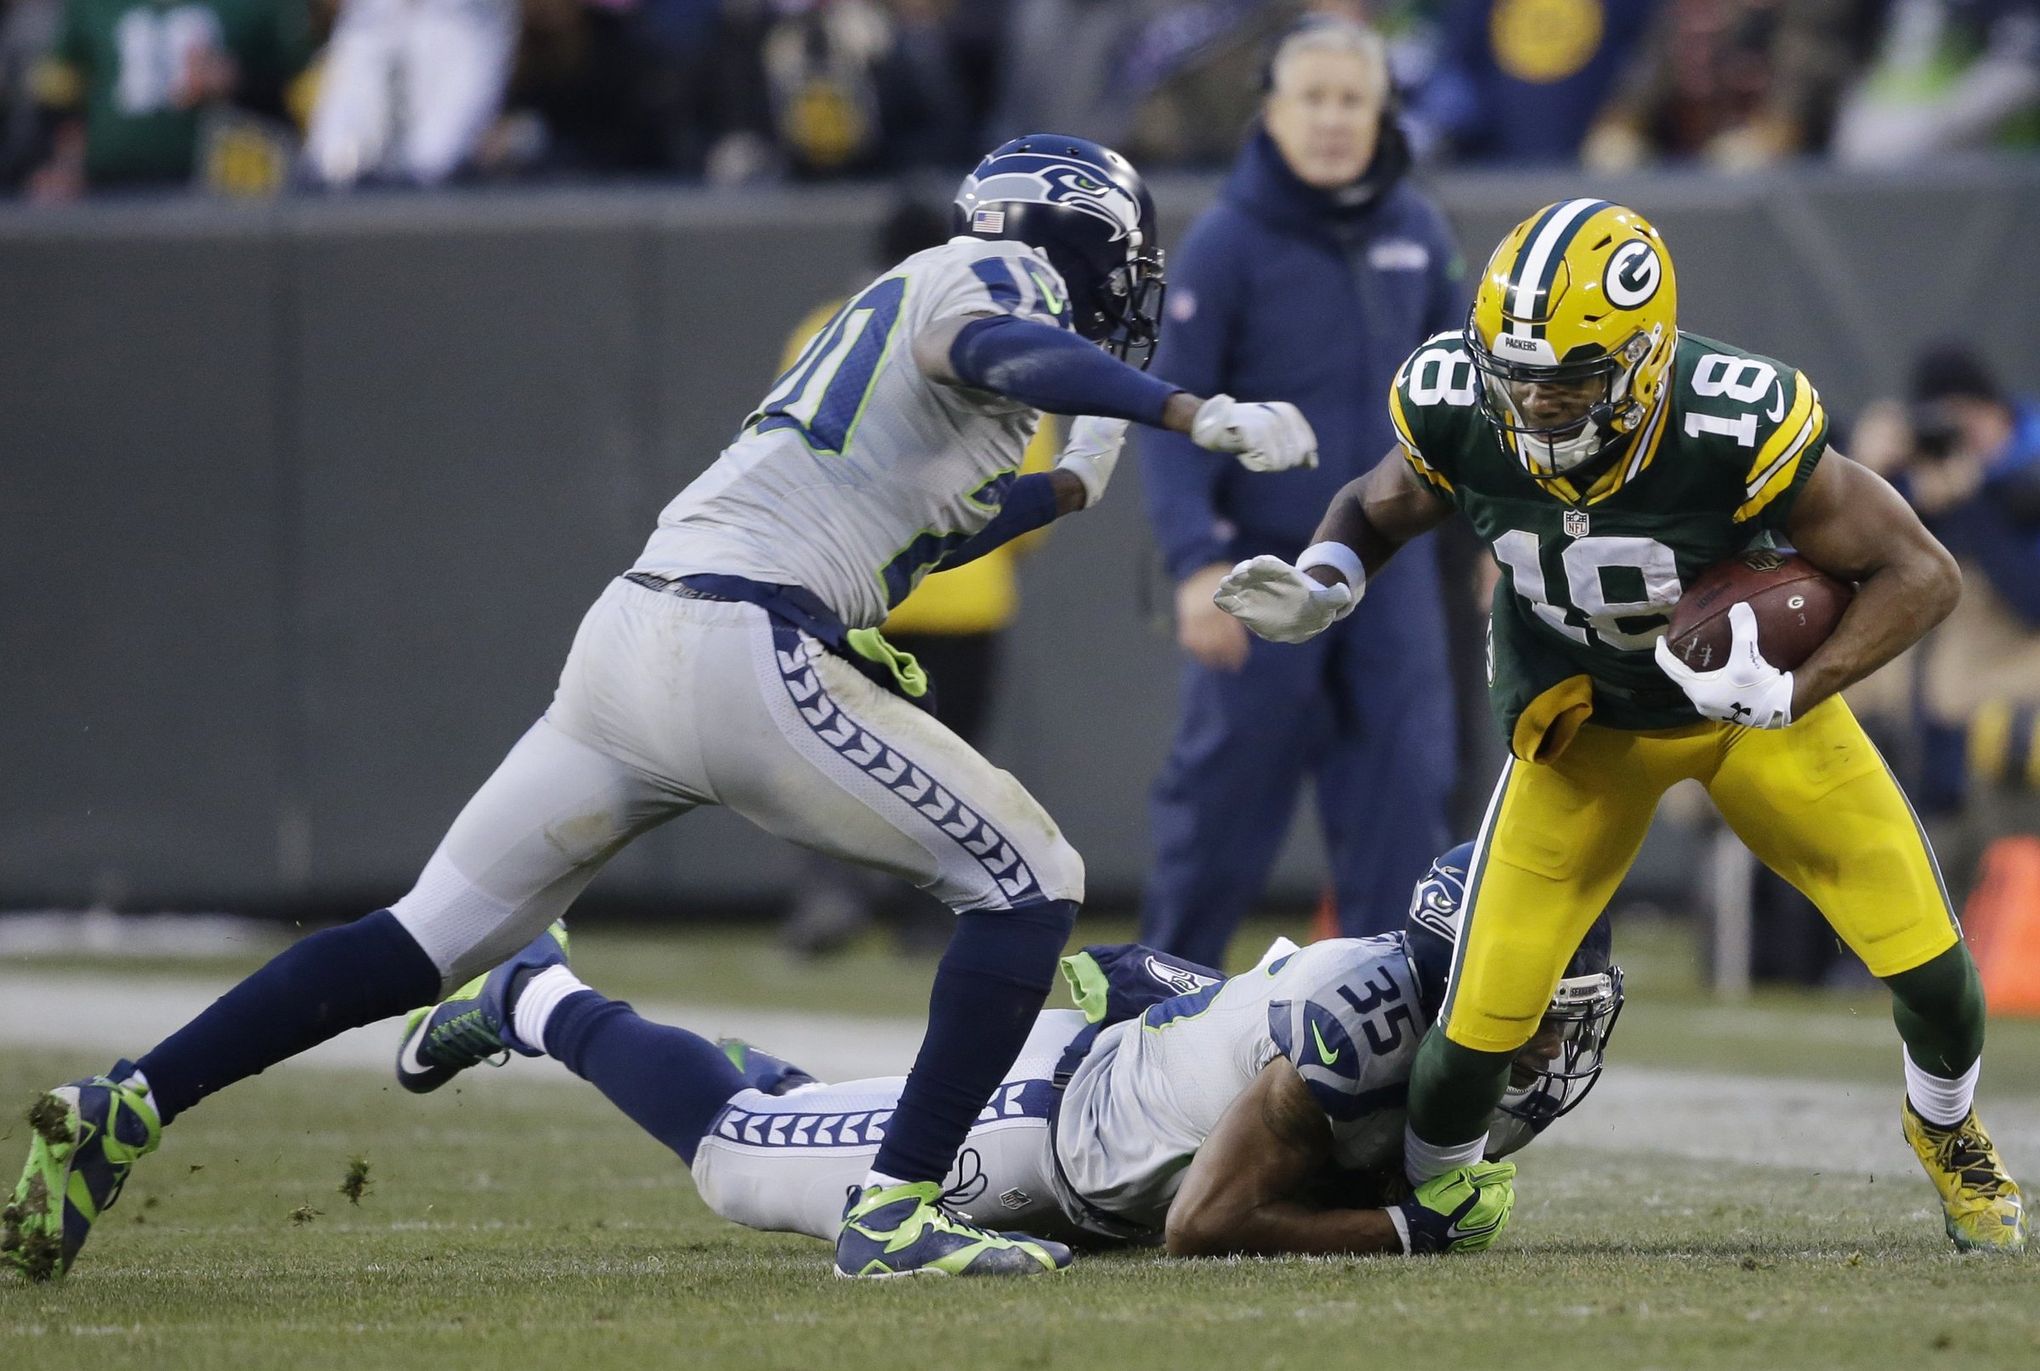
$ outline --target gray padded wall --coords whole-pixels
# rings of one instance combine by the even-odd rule
[[[0,213],[0,908],[45,901],[293,907],[395,897],[463,801],[544,704],[582,608],[635,553],[660,506],[717,453],[769,380],[787,331],[812,305],[856,281],[884,196],[856,191],[723,198],[657,190],[295,203],[252,211],[188,205]],[[2029,321],[2040,316],[2040,276],[2022,260],[2040,209],[2040,171],[2001,167],[1868,182],[1825,173],[1737,181],[1454,178],[1437,187],[1476,267],[1508,224],[1559,194],[1602,193],[1652,211],[1676,253],[1685,324],[1800,364],[1840,414],[1899,382],[1912,348],[1956,330],[1995,350],[2011,383],[2040,389]],[[1036,790],[1087,857],[1094,895],[1125,897],[1145,863],[1145,793],[1172,726],[1176,672],[1131,463],[1101,510],[1061,525],[1022,571],[1026,609],[1014,633],[994,755]],[[726,815],[694,815],[622,856],[596,889],[671,910],[771,896],[787,879],[787,851]],[[1279,894],[1307,897],[1318,882],[1309,839],[1297,839],[1278,873]],[[1163,187],[1165,223],[1176,238],[1211,188],[1189,181]]]

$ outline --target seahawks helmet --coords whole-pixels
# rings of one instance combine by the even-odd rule
[[[1499,244],[1482,273],[1464,330],[1465,347],[1483,381],[1477,391],[1483,412],[1524,469],[1537,480],[1560,479],[1642,432],[1656,414],[1676,351],[1676,282],[1669,253],[1659,232],[1636,211],[1604,200],[1574,199],[1551,205],[1517,225]],[[1508,385],[1541,381],[1560,384],[1590,383],[1599,389],[1585,417],[1557,426],[1539,426],[1517,406]]]
[[[1562,1033],[1558,1058],[1540,1067],[1526,1085],[1511,1085],[1498,1108],[1533,1134],[1580,1104],[1603,1071],[1605,1052],[1623,1003],[1623,973],[1611,960],[1611,927],[1605,912],[1593,924],[1563,973],[1544,1018],[1547,1024],[1556,1021]],[[1440,1014],[1463,919],[1468,875],[1474,856],[1474,843],[1461,844],[1437,858],[1414,889],[1404,937],[1424,1005],[1435,1022]],[[1490,1136],[1491,1153],[1514,1149],[1494,1147],[1498,1138]]]
[[[1157,341],[1165,281],[1156,210],[1142,177],[1122,155],[1093,141],[1063,135],[1033,134],[1004,143],[986,156],[960,186],[954,203],[953,229],[959,235],[1024,242],[1042,251],[1067,286],[1075,331],[1145,368]]]

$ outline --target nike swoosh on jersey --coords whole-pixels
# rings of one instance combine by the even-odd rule
[[[1313,1020],[1311,1027],[1320,1059],[1325,1065],[1335,1064],[1342,1050],[1336,1051],[1328,1050],[1327,1046],[1318,1025]]]

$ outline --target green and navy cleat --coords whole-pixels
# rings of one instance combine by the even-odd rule
[[[0,1216],[0,1263],[13,1266],[32,1282],[61,1278],[71,1268],[94,1222],[117,1200],[135,1161],[157,1148],[162,1128],[143,1091],[122,1083],[134,1075],[134,1064],[122,1060],[106,1075],[72,1082],[45,1093],[26,1115],[32,1132],[30,1154],[21,1179]]]
[[[1069,1265],[1073,1255],[1066,1245],[1017,1233],[1001,1233],[977,1227],[941,1205],[942,1187],[934,1181],[887,1187],[860,1187],[849,1190],[835,1254],[834,1273],[847,1278],[887,1278],[911,1276],[1025,1276],[1057,1271]]]
[[[441,1003],[413,1011],[408,1017],[397,1055],[396,1072],[400,1086],[416,1094],[436,1090],[465,1069],[488,1061],[500,1066],[512,1052],[529,1057],[544,1056],[543,1049],[518,1040],[512,1026],[512,1002],[527,976],[553,965],[568,964],[568,935],[563,921],[556,921],[514,957],[466,984]]]
[[[819,1083],[816,1077],[789,1062],[763,1051],[740,1038],[725,1037],[717,1039],[716,1044],[742,1076],[745,1086],[771,1096],[782,1096],[802,1087]]]

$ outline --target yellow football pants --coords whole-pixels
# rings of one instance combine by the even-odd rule
[[[1709,721],[1673,730],[1634,732],[1585,725],[1557,760],[1540,763],[1507,762],[1482,826],[1468,877],[1467,913],[1443,1011],[1446,1037],[1466,1047],[1487,1052],[1514,1051],[1531,1038],[1570,957],[1633,863],[1663,792],[1683,778],[1702,782],[1730,827],[1762,862],[1805,894],[1875,976],[1887,977],[1923,964],[1955,944],[1960,934],[1928,842],[1896,781],[1846,705],[1837,696],[1783,730],[1759,730]]]

